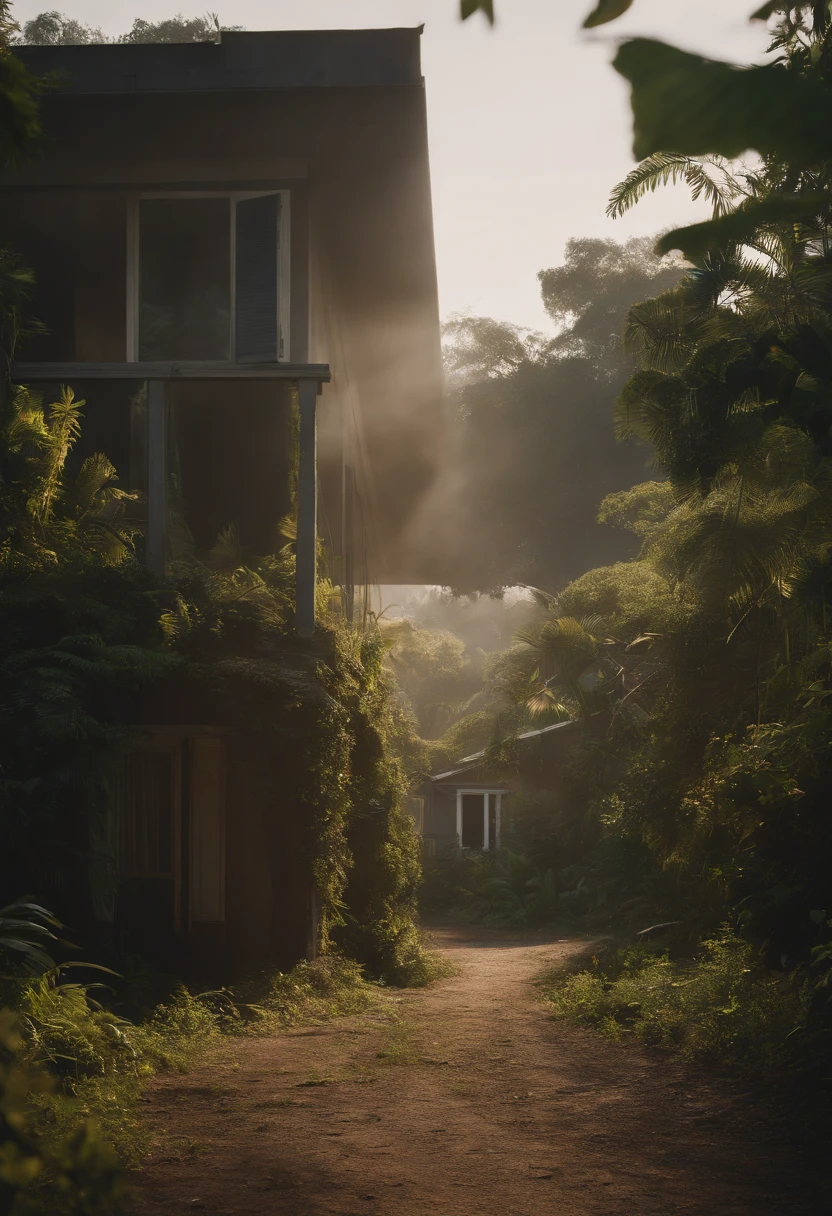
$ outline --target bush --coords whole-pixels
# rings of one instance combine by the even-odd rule
[[[181,984],[138,1025],[97,1006],[91,994],[96,985],[59,982],[57,972],[7,982],[6,997],[14,1007],[0,1036],[0,1213],[6,1216],[3,1200],[6,1164],[16,1162],[12,1182],[25,1188],[15,1200],[14,1216],[49,1212],[51,1216],[63,1215],[65,1198],[73,1215],[121,1210],[105,1205],[121,1195],[120,1170],[139,1164],[147,1148],[148,1133],[136,1112],[142,1084],[158,1071],[187,1071],[203,1054],[237,1034],[270,1033],[288,1026],[357,1013],[382,999],[380,988],[366,979],[360,964],[335,954],[300,964],[287,973],[270,972],[238,988],[193,993]],[[11,1112],[21,1130],[23,1150],[10,1145],[6,1108],[19,1090],[22,1097]],[[85,1207],[77,1196],[81,1183],[91,1189]],[[420,945],[421,966],[429,969],[431,958]],[[74,1170],[79,1181],[75,1191],[65,1177]]]
[[[557,1015],[614,1035],[633,1034],[649,1045],[673,1049],[689,1060],[707,1060],[731,1065],[752,1073],[766,1074],[786,1068],[796,1060],[801,1041],[798,1032],[806,1025],[810,998],[809,987],[791,975],[767,971],[759,964],[753,948],[727,930],[704,944],[702,953],[693,960],[674,961],[666,954],[657,954],[642,946],[608,951],[592,960],[592,967],[573,975],[549,978],[544,987]]]
[[[555,923],[563,919],[563,903],[558,896],[556,878],[551,868],[543,869],[525,857],[506,849],[491,852],[458,850],[426,866],[422,894],[422,905],[426,912],[438,913],[462,923],[479,924],[494,928],[517,929]]]

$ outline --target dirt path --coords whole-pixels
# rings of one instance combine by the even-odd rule
[[[232,1216],[557,1216],[757,1216],[814,1211],[788,1184],[775,1140],[758,1126],[748,1096],[719,1081],[692,1083],[675,1065],[550,1020],[529,982],[539,970],[579,949],[578,944],[496,932],[437,930],[437,942],[460,967],[460,974],[425,991],[408,992],[388,1011],[263,1039],[241,1040],[224,1058],[185,1077],[161,1078],[150,1089],[148,1113],[166,1146],[141,1172],[136,1210],[144,1216],[174,1216],[187,1209]]]

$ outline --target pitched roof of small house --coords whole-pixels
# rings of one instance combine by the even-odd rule
[[[430,781],[436,783],[451,780],[458,775],[462,775],[482,764],[487,751],[483,750],[461,759],[454,768],[445,772],[431,776]],[[530,731],[523,732],[516,737],[518,742],[539,739],[551,735],[555,732],[579,725],[575,720],[568,720]]]

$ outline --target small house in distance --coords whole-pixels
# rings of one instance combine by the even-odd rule
[[[413,539],[421,504],[437,474],[442,446],[441,360],[420,29],[230,32],[204,43],[16,47],[27,68],[48,82],[42,100],[43,144],[38,158],[0,181],[0,214],[5,240],[35,270],[37,312],[45,329],[25,340],[12,378],[50,396],[65,384],[86,401],[83,432],[74,459],[103,450],[144,506],[144,561],[161,575],[183,540],[202,553],[233,523],[243,548],[266,554],[285,542],[280,521],[296,514],[297,624],[302,635],[314,631],[315,581],[321,550],[351,620],[371,584],[444,581],[440,549]],[[137,747],[123,776],[113,848],[120,871],[119,899],[107,914],[123,925],[151,924],[153,940],[187,943],[213,959],[228,951],[291,962],[316,948],[316,898],[303,842],[303,808],[288,802],[264,754],[197,699],[136,709]]]
[[[521,792],[555,811],[562,802],[565,794],[565,764],[569,752],[581,738],[581,723],[568,720],[517,736],[516,770],[510,775],[496,780],[486,765],[486,753],[482,751],[462,759],[452,769],[433,775],[419,790],[422,834],[425,856],[440,856],[456,848],[481,850],[499,848],[502,842],[503,815],[514,793]]]

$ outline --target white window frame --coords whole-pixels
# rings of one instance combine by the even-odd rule
[[[219,198],[229,199],[230,247],[229,271],[230,277],[230,329],[229,340],[230,362],[236,362],[236,206],[238,202],[255,198],[276,195],[280,198],[278,241],[278,327],[277,342],[278,362],[291,362],[291,191],[284,189],[248,191],[218,190],[192,191],[146,191],[129,196],[127,205],[126,342],[127,362],[139,362],[140,274],[140,204],[142,200],[171,199],[177,200]]]
[[[495,848],[499,849],[501,842],[501,821],[502,799],[505,789],[461,788],[456,790],[456,825],[457,847],[462,848],[463,824],[463,797],[467,795],[483,795],[483,850],[488,850],[490,846],[490,796],[495,796]]]

